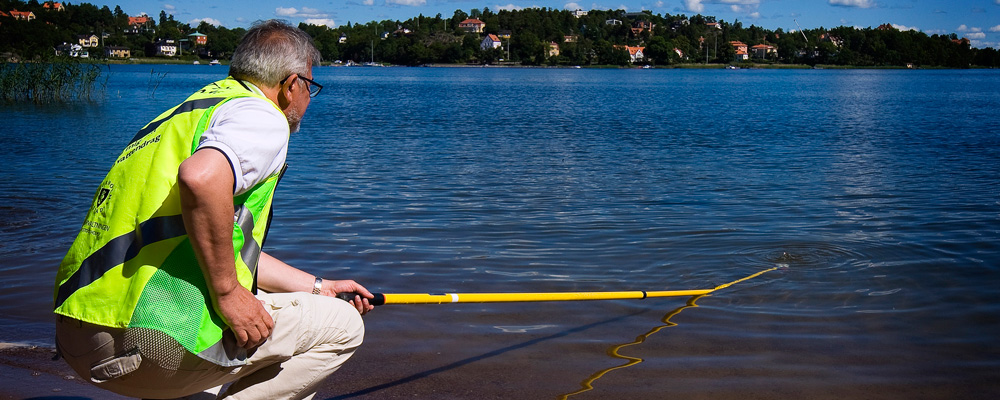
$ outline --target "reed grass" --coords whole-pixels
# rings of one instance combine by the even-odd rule
[[[103,70],[102,65],[70,61],[61,61],[48,63],[8,63],[0,64],[0,100],[7,103],[25,102],[44,103],[61,102],[77,100],[91,100],[95,95],[99,94],[103,96],[103,92],[106,88],[106,80],[100,81]],[[99,91],[95,93],[95,86]]]

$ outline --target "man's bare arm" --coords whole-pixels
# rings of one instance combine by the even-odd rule
[[[228,159],[219,151],[208,148],[197,151],[180,165],[178,175],[182,214],[186,231],[206,280],[214,308],[232,330],[240,346],[249,349],[257,346],[270,336],[273,326],[273,320],[253,294],[238,283],[232,237],[234,208],[232,191],[234,178]]]
[[[269,292],[313,292],[316,277],[289,265],[262,251],[258,267],[258,287]],[[360,294],[351,302],[363,316],[374,308],[367,299],[374,297],[366,288],[352,280],[324,280],[322,284],[321,295],[332,296],[342,292],[352,292]]]

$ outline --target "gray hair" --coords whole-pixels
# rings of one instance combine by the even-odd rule
[[[246,80],[258,85],[270,87],[278,85],[280,81],[293,74],[307,74],[310,64],[316,66],[320,64],[321,58],[309,35],[305,32],[281,20],[256,21],[243,37],[235,50],[230,64],[229,75],[237,79]]]

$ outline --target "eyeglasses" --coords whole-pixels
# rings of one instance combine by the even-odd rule
[[[316,97],[321,91],[323,87],[322,85],[310,79],[305,77],[300,74],[295,74],[298,78],[303,80],[308,83],[309,95],[311,98]],[[279,85],[283,85],[291,76],[287,77],[279,82]]]

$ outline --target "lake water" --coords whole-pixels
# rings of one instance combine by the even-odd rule
[[[367,317],[366,345],[320,391],[321,396],[339,398],[675,398],[994,398],[1000,394],[1000,122],[1000,71],[818,70],[616,70],[448,68],[316,68],[315,79],[326,87],[312,102],[300,132],[292,136],[288,172],[278,189],[274,224],[264,249],[293,265],[330,278],[349,278],[384,293],[587,291],[709,289],[771,267],[786,266],[704,297],[586,302],[382,306]],[[111,66],[105,99],[61,105],[2,105],[0,132],[5,167],[0,173],[0,341],[51,346],[51,303],[54,274],[106,169],[140,126],[206,83],[225,76],[225,66]]]

